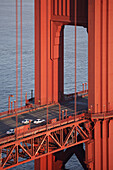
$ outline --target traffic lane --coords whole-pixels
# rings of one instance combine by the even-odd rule
[[[45,122],[43,124],[47,123],[46,122],[47,109],[45,107],[44,109],[40,109],[36,111],[25,113],[27,114],[18,115],[18,126],[24,125],[22,124],[22,120],[27,119],[32,119],[33,121],[37,119],[45,119]],[[8,118],[6,119],[0,120],[0,137],[2,137],[6,135],[6,133],[9,129],[16,128],[16,117],[10,117],[12,118]],[[49,109],[49,115],[51,114],[50,118],[51,117],[53,117],[54,118],[58,112],[56,112],[54,111],[59,109],[56,106],[51,109],[55,110],[53,111]],[[34,125],[32,122],[31,125],[31,127],[34,127],[42,125],[42,124],[43,123],[39,124]],[[52,112],[52,114],[50,113]]]
[[[40,109],[32,112],[32,111],[25,114],[18,115],[18,126],[24,125],[22,124],[22,120],[27,119],[32,119],[33,121],[37,119],[45,119],[45,124],[46,122],[47,112],[47,108],[42,108],[44,109]],[[2,136],[6,135],[6,133],[9,129],[17,127],[16,126],[16,117],[12,117],[10,118],[5,119],[1,120],[0,121],[0,136]],[[48,120],[50,119],[57,118],[58,120],[59,116],[59,106],[57,105],[53,106],[52,106],[48,108]],[[72,101],[61,105],[61,110],[63,110],[67,109],[67,114],[69,117],[70,113],[74,113],[74,101]],[[77,111],[83,110],[87,110],[87,100],[81,99],[80,98],[78,102],[77,100]],[[31,128],[38,126],[42,125],[40,124],[36,124],[35,126],[32,122],[31,124]]]

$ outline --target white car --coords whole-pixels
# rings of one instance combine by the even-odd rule
[[[40,120],[42,119],[36,119],[34,122],[34,124],[38,124],[44,122],[46,120],[44,119]]]
[[[30,119],[25,119],[21,122],[24,124],[28,124],[34,120]]]
[[[5,133],[8,135],[14,134],[15,133],[14,129],[10,129]]]

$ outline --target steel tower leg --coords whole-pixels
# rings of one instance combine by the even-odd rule
[[[52,153],[51,155],[45,156],[36,160],[35,161],[34,170],[52,170]]]
[[[101,123],[103,123],[102,126],[102,169],[104,170],[108,169],[108,120],[105,120]]]
[[[108,159],[109,167],[108,165],[109,169],[110,170],[112,170],[113,168],[113,120],[111,120],[109,124],[109,133],[108,146]]]
[[[95,149],[95,170],[101,170],[102,167],[101,162],[102,161],[101,158],[101,153],[102,155],[101,148],[101,125],[100,121],[98,121],[95,126],[94,138],[95,142],[95,147],[94,145]]]
[[[51,0],[35,0],[35,103],[41,105],[49,103],[56,102],[58,102],[58,96],[60,92],[62,96],[64,86],[63,77],[64,77],[63,72],[63,31],[62,27],[64,23],[56,21],[58,22],[51,21],[51,9],[52,3],[51,5]]]
[[[111,0],[110,1],[106,0],[97,0],[93,1],[88,1],[88,106],[89,110],[92,106],[92,113],[97,113],[109,111],[113,110],[113,75],[113,30],[113,10],[112,12],[113,5],[113,1]],[[113,155],[113,151],[112,147],[113,137],[112,133],[113,129],[113,125],[112,120],[108,119],[109,120],[101,120],[101,121],[97,119],[96,126],[95,124],[94,131],[94,146],[92,152],[92,154],[94,149],[94,170],[99,169],[97,170],[104,169],[109,169],[109,170],[113,169],[113,163],[112,159]]]
[[[96,113],[99,112],[103,112],[109,110],[113,110],[113,95],[110,94],[113,94],[113,65],[113,30],[113,11],[112,13],[113,5],[113,1],[110,0],[108,4],[108,0],[96,0],[94,1],[89,1],[88,4],[88,108],[90,109],[92,105],[92,112]]]
[[[62,169],[63,164],[64,163],[60,160],[55,161],[55,155],[54,157],[51,153],[50,155],[40,158],[36,160],[35,161],[34,170],[57,170],[60,169],[58,170]]]

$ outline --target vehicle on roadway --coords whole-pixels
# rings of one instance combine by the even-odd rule
[[[8,135],[14,134],[15,132],[15,130],[14,129],[10,129],[5,133]]]
[[[25,119],[21,122],[24,124],[27,124],[33,121],[32,119]]]
[[[44,119],[40,120],[42,119],[36,119],[34,122],[34,124],[38,124],[44,122],[46,120]]]

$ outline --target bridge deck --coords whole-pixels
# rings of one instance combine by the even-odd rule
[[[47,116],[47,107],[43,108],[40,108],[34,111],[33,110],[32,112],[30,107],[30,111],[26,112],[28,113],[19,114],[18,117],[18,126],[21,126],[22,125],[21,121],[27,118],[29,119],[36,120],[37,118],[41,119],[45,119],[45,123],[42,124],[42,123],[38,125],[33,125],[35,124],[31,123],[31,128],[34,128],[39,126],[42,125],[46,124],[47,118],[46,120]],[[0,120],[0,138],[5,137],[3,136],[8,136],[6,135],[6,131],[12,128],[16,128],[16,116],[14,116],[7,118],[9,117],[2,119],[4,120]],[[59,117],[59,105],[57,104],[53,105],[48,107],[48,120],[51,119],[57,118],[58,121]],[[71,101],[67,101],[61,104],[61,111],[67,109],[67,116],[73,115],[74,113],[74,102],[73,100]],[[78,113],[76,114],[80,114],[82,111],[83,110],[87,110],[88,102],[87,98],[83,98],[79,97],[77,99],[77,111]]]

